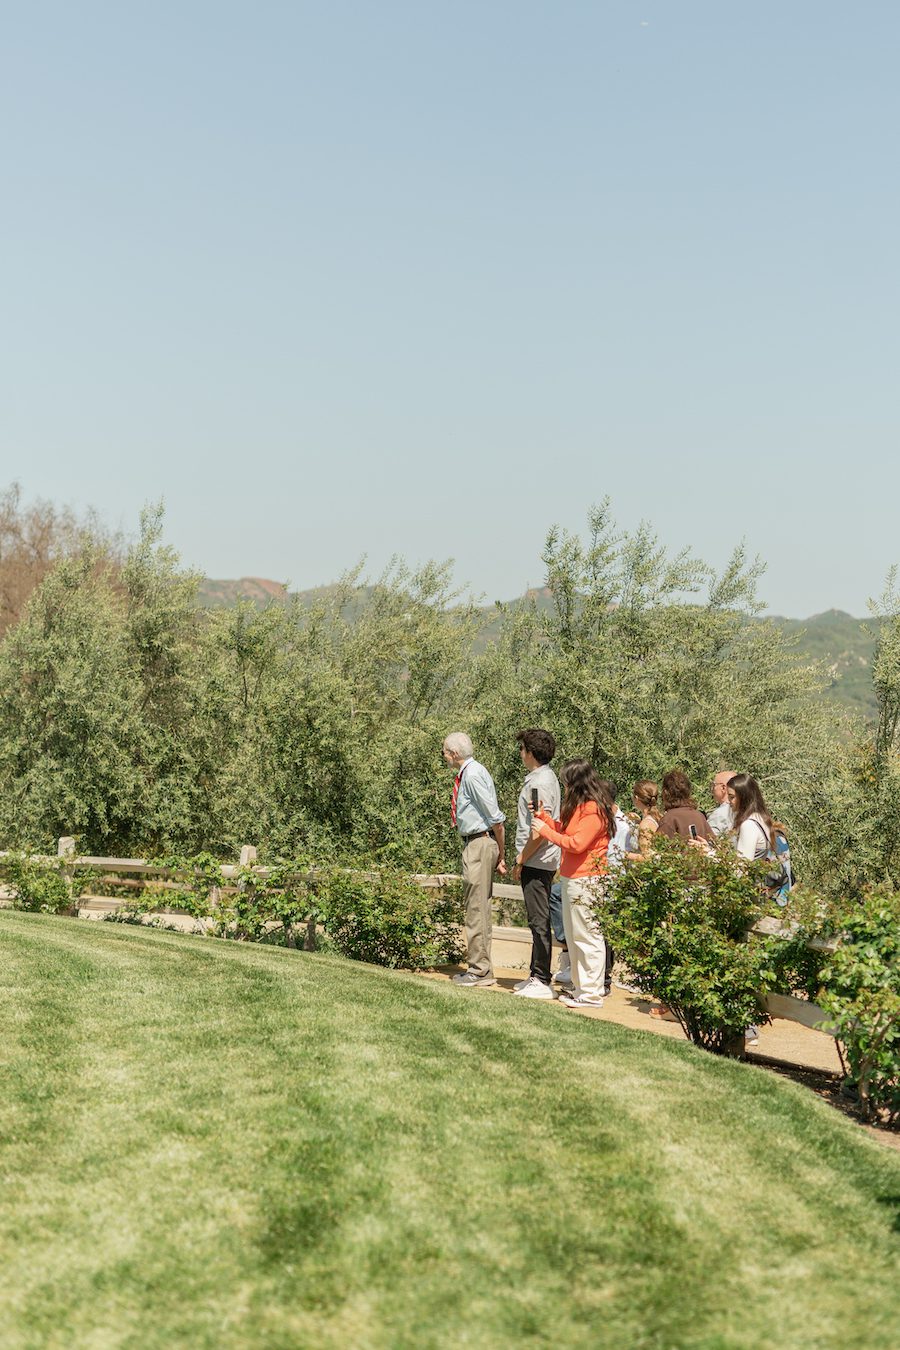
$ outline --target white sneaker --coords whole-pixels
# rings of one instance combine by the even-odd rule
[[[529,976],[515,983],[512,991],[517,992],[521,990],[530,983],[530,981],[533,977]]]
[[[590,999],[580,994],[564,994],[559,996],[559,1002],[566,1007],[575,1009],[586,1008],[601,1008],[603,1005],[603,999]]]
[[[571,975],[571,966],[569,953],[565,951],[561,953],[559,966],[552,978],[555,983],[571,988],[573,987],[573,981]]]
[[[515,988],[514,993],[523,997],[546,1000],[553,1000],[555,996],[551,988],[536,977],[532,977]]]

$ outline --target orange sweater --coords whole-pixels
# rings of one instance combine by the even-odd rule
[[[560,821],[553,820],[545,811],[538,812],[534,822],[537,829],[542,836],[560,847],[562,851],[560,875],[568,879],[600,875],[607,871],[607,855],[610,836],[606,818],[594,800],[577,805],[564,831]]]

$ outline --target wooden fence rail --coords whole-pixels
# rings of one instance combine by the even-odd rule
[[[33,861],[47,863],[64,861],[64,870],[72,879],[78,869],[106,874],[118,884],[137,887],[145,883],[122,878],[121,874],[138,874],[165,888],[177,888],[177,883],[168,879],[179,874],[176,870],[142,859],[84,855],[76,855],[74,838],[66,836],[59,838],[57,856],[31,855]],[[770,1016],[794,1022],[833,1035],[828,1013],[814,1002],[786,995],[773,994],[765,997],[765,1005]],[[237,864],[223,863],[219,868],[223,882],[237,880],[246,869],[264,880],[270,869],[256,865],[257,851],[253,845],[242,845]],[[85,895],[80,897],[79,915],[96,916],[122,907],[128,901],[111,897]],[[791,935],[794,929],[772,916],[764,916],[747,934],[764,936]],[[411,879],[424,888],[438,890],[462,879],[457,874],[414,874]],[[503,941],[530,946],[531,934],[528,929],[494,926],[494,936]],[[522,892],[519,885],[498,883],[493,886],[494,899],[522,902]],[[836,941],[813,939],[807,944],[813,950],[832,951],[838,945]],[[316,868],[296,875],[296,879],[313,882],[319,872]],[[184,911],[162,907],[155,912],[175,916]],[[10,854],[0,850],[0,862]]]

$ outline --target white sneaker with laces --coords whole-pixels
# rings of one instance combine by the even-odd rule
[[[571,988],[573,987],[573,981],[571,975],[571,966],[569,953],[565,951],[560,954],[559,966],[552,978],[554,983]]]
[[[513,990],[515,994],[522,997],[545,1000],[553,1000],[555,996],[551,988],[536,977],[532,977]]]

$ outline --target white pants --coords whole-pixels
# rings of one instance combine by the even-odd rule
[[[606,944],[599,926],[588,905],[596,899],[599,878],[567,878],[561,878],[563,921],[569,953],[575,994],[592,1001],[603,1001],[606,958]]]

